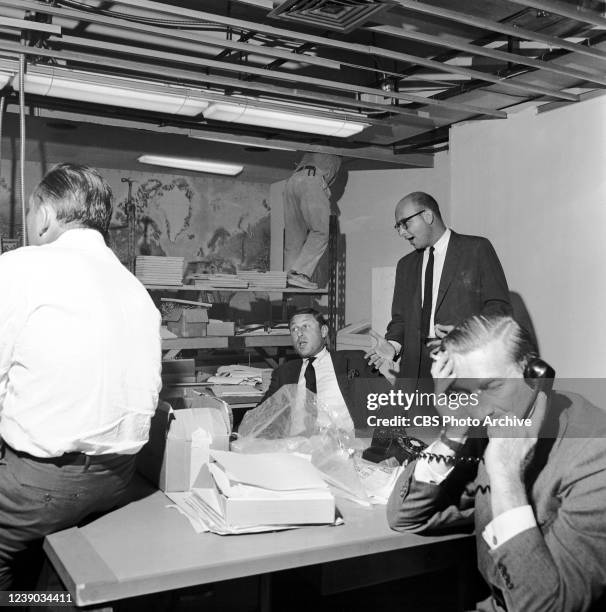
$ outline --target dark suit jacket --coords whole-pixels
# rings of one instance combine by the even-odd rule
[[[458,234],[452,230],[448,245],[436,303],[435,323],[454,325],[475,314],[511,314],[508,286],[500,262],[490,242],[486,238]],[[392,319],[387,328],[386,339],[399,342],[403,347],[399,377],[416,380],[421,356],[421,279],[423,250],[411,252],[400,260],[397,266],[392,308]]]
[[[493,597],[479,606],[480,610],[499,610],[496,601],[504,601],[509,612],[535,611],[548,612],[603,610],[606,593],[606,426],[606,413],[575,394],[554,394],[531,461],[525,472],[525,485],[538,526],[521,532],[492,551],[480,535],[492,518],[489,478],[482,462],[472,475],[468,467],[458,463],[441,485],[419,483],[414,478],[415,461],[408,466],[397,482],[388,502],[387,515],[390,526],[396,530],[430,534],[448,530],[460,530],[465,523],[475,523],[478,568],[493,591]]]
[[[379,373],[370,367],[364,357],[364,352],[347,350],[330,353],[340,390],[356,428],[362,428],[367,427],[366,419],[368,415],[373,413],[367,411],[367,393],[372,392],[389,392],[390,386],[387,380]],[[270,385],[262,401],[264,401],[276,392],[282,385],[297,384],[303,361],[300,357],[281,365],[273,371]]]

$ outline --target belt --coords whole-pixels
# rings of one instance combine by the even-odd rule
[[[111,454],[93,455],[89,455],[79,452],[69,452],[57,457],[37,457],[23,451],[16,450],[5,444],[5,449],[11,452],[18,457],[28,459],[35,462],[54,465],[59,467],[68,466],[88,466],[94,464],[106,463],[118,457],[126,457],[116,453]]]
[[[309,171],[308,172],[308,176],[315,176],[317,172],[317,168],[314,166],[309,165],[305,165],[305,166],[298,167],[295,171],[295,172],[299,172],[305,170]]]

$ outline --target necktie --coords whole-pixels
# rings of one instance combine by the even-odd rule
[[[434,256],[434,247],[431,247],[430,249],[425,272],[423,302],[421,316],[421,335],[423,340],[429,336],[431,315],[433,298],[432,292],[433,290],[433,278]]]
[[[306,388],[313,393],[317,393],[316,376],[315,370],[312,364],[316,357],[309,357],[308,361],[304,376],[306,383]]]

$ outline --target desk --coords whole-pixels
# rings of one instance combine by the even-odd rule
[[[170,502],[161,491],[148,491],[146,496],[81,528],[70,528],[47,537],[43,545],[46,554],[79,606],[98,605],[130,597],[311,565],[323,564],[323,588],[328,592],[335,592],[464,564],[459,563],[463,549],[469,551],[473,545],[471,536],[424,537],[412,534],[399,534],[389,529],[385,516],[385,506],[366,508],[348,502],[338,501],[346,523],[340,526],[311,526],[282,532],[233,536],[220,536],[208,533],[196,535],[186,518],[166,506]]]

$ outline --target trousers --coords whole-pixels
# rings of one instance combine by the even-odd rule
[[[101,461],[83,465],[56,465],[21,456],[5,445],[2,459],[0,459],[0,590],[9,590],[13,582],[13,568],[16,557],[33,543],[52,533],[76,525],[89,515],[96,512],[105,512],[120,504],[125,495],[135,470],[135,455],[112,455]]]
[[[329,235],[330,203],[330,190],[320,172],[313,173],[305,169],[294,173],[287,181],[284,190],[284,210],[285,232],[284,255],[284,270],[294,271],[311,277],[328,245]]]

